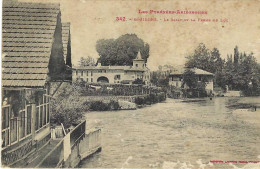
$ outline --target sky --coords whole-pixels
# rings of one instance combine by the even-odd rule
[[[181,65],[185,63],[185,57],[191,54],[200,43],[204,43],[209,49],[218,48],[222,58],[226,58],[227,54],[233,54],[234,47],[237,45],[240,52],[250,53],[252,51],[260,64],[260,0],[188,0],[184,1],[168,0],[147,1],[143,0],[130,1],[124,0],[96,0],[20,0],[18,1],[49,2],[57,2],[61,4],[62,22],[71,22],[72,58],[74,65],[77,65],[80,57],[85,57],[90,56],[96,59],[99,57],[96,51],[96,42],[100,39],[106,39],[117,38],[122,35],[129,33],[133,33],[150,45],[150,55],[147,65],[151,70],[155,70],[160,65],[170,64],[171,65]],[[189,14],[142,14],[138,13],[139,9],[143,11],[146,10],[170,10],[174,11],[179,10],[202,11],[207,11],[207,15]],[[116,17],[137,18],[157,18],[158,22],[138,21],[116,21]],[[189,19],[189,21],[183,22],[164,21],[164,19],[172,19]],[[211,22],[201,22],[197,20],[200,19],[211,19]],[[218,19],[218,22],[212,22],[212,19]],[[224,20],[229,22],[220,22],[220,19]],[[196,19],[192,23],[190,19]]]

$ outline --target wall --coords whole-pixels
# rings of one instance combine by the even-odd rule
[[[82,78],[83,81],[90,83],[97,83],[98,78],[103,76],[108,78],[109,82],[109,83],[113,84],[117,83],[121,83],[121,81],[125,80],[129,81],[133,81],[138,78],[141,79],[142,77],[144,81],[148,84],[150,83],[150,71],[148,70],[144,71],[146,72],[140,71],[126,71],[122,69],[111,69],[103,70],[91,69],[75,70],[74,68],[73,73],[72,80],[77,82],[77,78]],[[115,77],[116,75],[120,75],[120,79],[116,80],[115,81]],[[92,71],[93,75],[91,77],[91,73]],[[78,74],[76,74],[76,71],[78,71]],[[144,76],[146,76],[146,79],[144,79]],[[83,77],[82,74],[82,70],[83,72]],[[93,79],[93,81],[90,80]]]
[[[81,160],[90,156],[97,152],[101,152],[101,129],[94,129],[89,131],[85,131],[86,129],[86,121],[83,122],[77,126],[60,141],[42,160],[36,167],[39,168],[73,168],[78,166]]]

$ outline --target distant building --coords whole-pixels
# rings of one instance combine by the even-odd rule
[[[173,86],[177,88],[186,88],[187,90],[188,86],[187,85],[183,83],[183,76],[186,69],[189,69],[187,68],[180,68],[173,70],[171,74],[169,76],[169,85]],[[206,77],[207,80],[205,89],[206,89],[207,92],[212,92],[213,90],[213,84],[214,74],[211,73],[203,70],[202,69],[194,68],[189,68],[190,70],[194,72],[198,82],[201,82],[204,77]]]
[[[143,81],[146,85],[150,83],[150,71],[147,67],[144,59],[141,58],[141,56],[140,52],[139,52],[136,59],[133,60],[133,66],[102,66],[100,63],[96,66],[92,66],[73,68],[73,81],[83,81],[89,83],[101,83],[120,84],[132,84],[135,80],[139,79]]]
[[[22,160],[24,164],[30,163],[26,157],[42,147],[50,140],[51,133],[50,126],[50,107],[49,103],[51,98],[50,94],[51,80],[56,80],[63,81],[65,76],[64,71],[66,67],[63,54],[62,31],[60,4],[45,3],[26,3],[11,1],[4,1],[3,6],[2,42],[3,47],[2,55],[4,56],[2,62],[2,114],[2,126],[1,130],[2,136],[2,142],[1,161],[4,166],[14,166]]]
[[[169,76],[169,75],[173,70],[173,66],[169,65],[163,65],[165,66],[160,66],[159,65],[158,70],[157,73],[158,71],[161,75],[165,76]]]

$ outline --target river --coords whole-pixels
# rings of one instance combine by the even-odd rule
[[[209,168],[216,168],[225,167],[232,168],[232,164],[224,164],[208,163],[212,160],[235,161],[260,161],[260,107],[256,111],[252,109],[237,109],[245,102],[260,102],[260,98],[247,98],[239,97],[228,98],[225,97],[221,98],[213,98],[211,101],[210,98],[190,100],[183,102],[182,100],[168,99],[165,102],[135,110],[129,110],[102,112],[96,112],[86,113],[87,125],[89,128],[97,126],[102,128],[102,152],[96,154],[92,157],[83,161],[80,166],[86,168],[170,168],[176,167],[197,168],[205,166]],[[243,164],[234,164],[240,166]]]

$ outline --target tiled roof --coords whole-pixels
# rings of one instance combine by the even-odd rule
[[[66,62],[67,52],[67,48],[69,40],[70,32],[70,23],[62,23],[62,36],[63,48],[64,58]]]
[[[172,73],[169,75],[180,75],[184,74],[185,70],[190,69],[192,71],[197,75],[215,75],[211,73],[201,69],[195,68],[183,68],[179,67],[178,69],[174,69]]]
[[[54,32],[56,28],[57,21],[57,17],[60,11],[60,7],[59,4],[33,3],[11,2],[3,2],[3,14],[2,35],[3,49],[2,53],[4,56],[2,63],[3,68],[2,85],[5,87],[44,87],[47,76],[49,60],[50,58]]]

